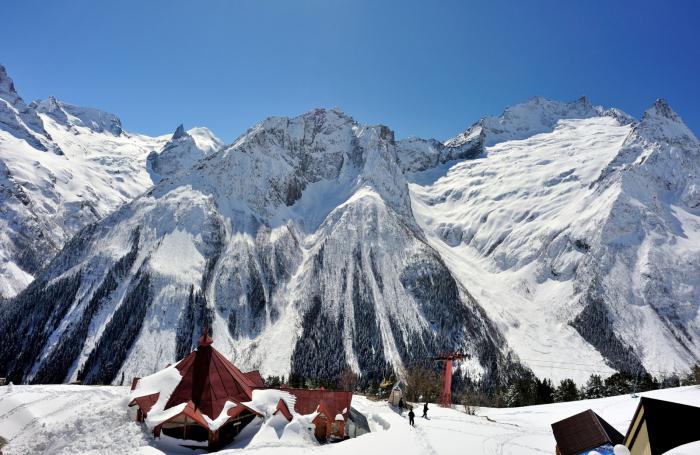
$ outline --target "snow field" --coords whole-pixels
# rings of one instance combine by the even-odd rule
[[[406,412],[402,417],[384,401],[372,401],[363,396],[353,397],[353,406],[366,416],[372,429],[371,433],[335,444],[319,445],[300,427],[271,419],[249,425],[231,446],[217,453],[224,455],[247,453],[259,455],[312,454],[348,455],[381,453],[422,454],[523,455],[553,453],[555,445],[550,426],[554,422],[590,408],[621,432],[625,433],[639,400],[628,395],[609,398],[515,408],[480,408],[475,416],[464,414],[459,406],[454,409],[443,409],[432,403],[426,420],[416,416],[416,428],[409,427]],[[181,449],[169,438],[154,439],[143,427],[127,417],[128,388],[55,385],[38,386],[6,386],[0,388],[0,434],[10,442],[3,450],[6,455],[31,454],[119,454],[175,455],[197,453],[187,449]],[[690,386],[643,393],[639,394],[659,399],[700,406],[700,386]],[[692,453],[691,449],[678,448],[674,453],[686,455]]]
[[[577,352],[577,362],[587,364],[604,374],[612,374],[601,355],[564,322],[572,317],[569,303],[575,300],[571,279],[582,254],[575,251],[562,254],[550,245],[554,238],[574,226],[579,238],[585,238],[594,230],[597,219],[604,215],[606,210],[588,187],[616,154],[629,131],[629,125],[621,126],[610,116],[576,120],[561,120],[552,133],[535,135],[527,139],[506,142],[487,148],[486,156],[445,167],[442,176],[416,174],[412,178],[411,190],[414,214],[433,247],[438,250],[453,274],[479,301],[507,338],[509,346],[524,359],[546,358],[551,361],[571,361],[570,352]],[[584,382],[592,372],[561,369],[564,365],[536,364],[523,360],[537,375],[558,380],[568,377]],[[545,262],[555,263],[560,278],[553,280]]]

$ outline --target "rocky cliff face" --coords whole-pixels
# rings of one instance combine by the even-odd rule
[[[0,65],[0,128],[18,139],[26,141],[30,145],[35,148],[42,151],[53,151],[54,153],[61,154],[61,150],[53,143],[51,137],[44,128],[42,122],[33,108],[27,106],[17,92],[15,88],[13,80],[8,76],[4,66]]]

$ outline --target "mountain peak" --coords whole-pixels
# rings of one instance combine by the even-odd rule
[[[176,129],[172,136],[171,140],[175,140],[188,135],[185,131],[184,128],[183,124],[180,124]]]
[[[6,70],[4,66],[0,64],[0,98],[5,100],[13,106],[22,101],[17,92],[14,85],[12,78],[8,75]]]
[[[694,134],[686,125],[678,114],[673,110],[665,99],[658,98],[650,108],[646,110],[639,125],[639,130],[648,137],[661,138],[673,142],[688,140],[694,142],[698,141]]]
[[[120,119],[114,115],[97,109],[69,104],[62,101],[53,96],[49,96],[49,98],[42,100],[36,100],[30,105],[35,111],[49,116],[59,123],[69,128],[77,126],[87,128],[97,133],[108,132],[115,136],[119,136],[122,132],[121,123]]]
[[[259,143],[270,141],[275,142],[279,139],[284,141],[289,140],[304,142],[312,142],[318,140],[322,137],[328,137],[337,134],[342,134],[341,131],[348,131],[357,124],[354,119],[338,109],[316,108],[294,117],[280,116],[270,116],[253,126],[235,140],[232,146],[236,146],[253,141]]]
[[[591,104],[587,97],[583,96],[574,101],[566,102],[551,100],[542,96],[533,96],[526,101],[506,108],[500,116],[485,117],[458,136],[445,142],[448,147],[460,146],[470,141],[481,138],[483,145],[488,146],[508,140],[523,139],[539,133],[550,132],[555,128],[560,119],[581,119],[602,116],[602,108],[596,107]]]
[[[680,117],[670,106],[666,100],[662,98],[658,98],[649,109],[645,112],[644,116],[651,116],[662,117],[671,120],[675,122],[682,122]]]
[[[293,121],[299,119],[306,123],[310,122],[317,126],[324,125],[341,125],[347,123],[355,123],[354,119],[338,108],[315,108],[291,119]]]
[[[593,105],[590,102],[589,98],[587,96],[583,95],[573,102],[568,104],[570,104],[580,106],[593,109]]]
[[[52,149],[58,154],[62,154],[59,147],[55,144],[51,144],[52,139],[45,129],[41,120],[38,116],[36,112],[31,106],[27,106],[17,92],[12,79],[8,75],[4,66],[0,65],[0,108],[0,124],[4,124],[4,129],[17,138],[26,140],[32,146],[40,150],[45,151]]]

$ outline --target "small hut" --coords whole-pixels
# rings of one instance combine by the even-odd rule
[[[602,454],[612,454],[614,445],[622,443],[624,437],[616,429],[590,409],[588,410],[552,424],[553,433],[557,443],[556,450],[556,455],[577,455],[591,451],[596,451]]]
[[[347,437],[346,430],[346,423],[350,417],[352,391],[331,391],[323,389],[299,389],[283,388],[284,391],[288,392],[296,398],[294,409],[298,414],[305,415],[312,414],[312,422],[314,426],[314,436],[321,442],[344,439]],[[286,412],[278,406],[278,411],[286,416]]]
[[[393,386],[389,395],[389,403],[393,406],[398,406],[400,399],[404,398],[405,392],[405,384],[401,380],[397,380],[397,381]]]
[[[136,409],[135,419],[146,423],[156,437],[163,435],[182,440],[181,445],[196,448],[207,447],[214,450],[229,444],[243,428],[262,414],[244,403],[251,401],[253,389],[265,387],[258,371],[243,373],[212,346],[212,340],[205,329],[197,349],[176,364],[145,378],[135,378],[132,383],[131,399],[129,406]]]
[[[625,438],[625,445],[629,448],[631,455],[654,455],[661,454],[681,445],[700,440],[700,408],[688,405],[645,397],[641,397]]]

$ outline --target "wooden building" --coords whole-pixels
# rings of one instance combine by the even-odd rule
[[[216,450],[232,442],[242,429],[257,417],[263,418],[271,414],[291,421],[300,416],[304,416],[303,422],[311,421],[314,436],[321,442],[340,440],[369,432],[369,426],[363,415],[351,409],[352,391],[331,391],[323,389],[294,389],[283,387],[271,396],[280,397],[273,409],[268,408],[271,390],[266,389],[259,371],[243,372],[211,346],[212,340],[205,329],[197,349],[175,364],[144,378],[133,378],[130,406],[135,419],[146,424],[156,437],[166,436],[179,439],[181,446]],[[253,390],[260,390],[257,400],[253,395]]]
[[[293,395],[296,399],[294,406],[295,412],[302,415],[315,414],[313,420],[315,437],[322,442],[347,438],[346,429],[346,423],[350,417],[352,391],[331,391],[323,389],[303,389],[281,388]],[[286,416],[292,416],[288,409],[285,413],[278,402],[278,411]]]
[[[206,332],[200,339],[198,348],[172,367],[168,367],[161,373],[164,379],[150,380],[148,385],[141,386],[142,380],[135,378],[132,383],[132,399],[129,406],[136,408],[135,418],[148,424],[157,438],[162,434],[189,442],[190,446],[197,447],[207,446],[211,451],[229,444],[246,425],[261,414],[243,403],[252,401],[252,391],[257,388],[264,388],[263,380],[258,371],[243,373],[215,349],[211,346],[212,340]],[[172,377],[178,381],[175,387],[168,390],[162,390],[172,385]],[[161,394],[169,397],[164,405],[160,401]],[[158,414],[149,420],[149,414],[153,412]],[[176,369],[179,376],[170,369]]]
[[[601,453],[611,453],[614,445],[622,443],[624,438],[622,434],[590,409],[588,410],[552,424],[552,428],[556,442],[556,455],[577,455],[595,450]]]
[[[692,406],[645,397],[641,397],[625,438],[624,443],[630,451],[631,455],[659,455],[681,445],[700,440],[700,408]]]

